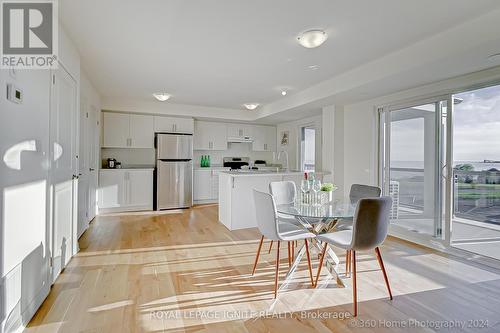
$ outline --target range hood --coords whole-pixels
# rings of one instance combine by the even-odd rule
[[[251,143],[254,141],[252,137],[248,136],[243,136],[239,137],[228,137],[227,141],[230,143]]]

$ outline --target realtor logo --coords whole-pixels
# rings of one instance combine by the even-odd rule
[[[58,25],[57,14],[57,6],[55,1],[43,0],[39,1],[35,0],[29,1],[8,1],[4,0],[1,4],[2,31],[1,34],[1,68],[27,68],[40,69],[55,68],[57,65],[57,29]]]

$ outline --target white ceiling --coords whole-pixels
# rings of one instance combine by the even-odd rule
[[[461,24],[500,7],[499,0],[424,0],[412,1],[390,0],[323,0],[256,0],[252,1],[222,0],[176,1],[156,0],[60,0],[60,19],[81,53],[83,67],[103,97],[142,100],[152,98],[151,93],[165,90],[174,96],[168,103],[199,105],[230,109],[241,109],[244,102],[276,103],[294,96],[305,89]],[[313,28],[320,28],[328,31],[329,39],[318,49],[305,49],[294,40],[300,32]],[[280,95],[281,88],[291,91],[285,98]],[[319,70],[308,69],[308,65],[319,65]]]

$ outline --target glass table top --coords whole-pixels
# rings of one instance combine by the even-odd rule
[[[306,204],[297,202],[292,204],[285,204],[276,206],[278,213],[298,217],[302,217],[330,219],[353,218],[356,207],[356,204],[351,203],[349,199],[344,200],[335,200],[319,206],[317,206],[310,204]]]

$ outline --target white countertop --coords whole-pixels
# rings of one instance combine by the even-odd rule
[[[109,171],[126,170],[153,170],[156,168],[153,166],[123,166],[120,168],[101,168],[100,170],[105,171]]]
[[[283,176],[292,175],[302,175],[305,173],[302,171],[277,171],[257,170],[255,170],[250,171],[222,171],[221,174],[225,174],[233,177],[237,177],[260,176],[268,176],[279,175]],[[314,173],[320,175],[326,175],[330,173],[328,172],[324,172],[319,171]]]

